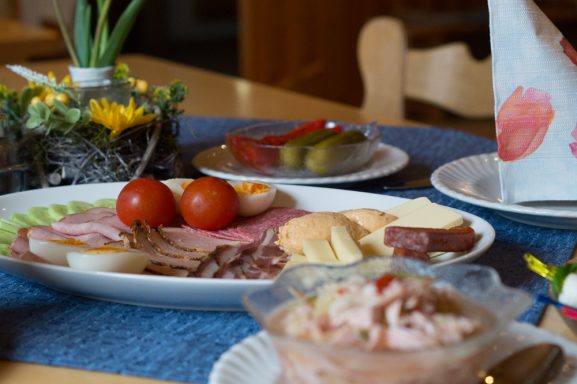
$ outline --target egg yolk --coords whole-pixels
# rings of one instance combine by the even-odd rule
[[[87,246],[88,244],[79,240],[70,238],[71,239],[51,239],[47,241],[57,244],[65,245],[80,246]]]
[[[185,181],[181,183],[181,187],[183,191],[191,184],[193,180],[188,180],[186,181]]]
[[[127,249],[119,247],[105,246],[99,246],[101,247],[96,247],[83,251],[84,253],[89,254],[109,254],[114,253],[127,252]]]
[[[241,182],[243,183],[236,184],[234,187],[237,193],[244,194],[259,194],[268,192],[270,190],[269,186],[268,186],[264,184],[248,182]]]

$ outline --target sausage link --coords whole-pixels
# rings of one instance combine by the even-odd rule
[[[385,229],[385,245],[395,248],[403,248],[418,252],[462,252],[470,250],[473,246],[475,242],[475,231],[469,226],[462,226],[446,229],[401,227],[395,226],[390,226]]]
[[[429,261],[430,259],[429,254],[426,252],[419,252],[404,248],[394,248],[393,252],[393,256],[406,257],[415,259],[423,261]]]

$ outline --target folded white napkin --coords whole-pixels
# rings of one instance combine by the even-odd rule
[[[491,43],[493,63],[493,84],[495,99],[496,130],[498,146],[500,179],[504,203],[515,203],[528,201],[577,200],[577,52],[532,0],[489,0]]]

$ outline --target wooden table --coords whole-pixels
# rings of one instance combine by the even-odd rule
[[[323,117],[355,122],[365,122],[379,119],[374,115],[367,114],[355,107],[283,90],[269,86],[200,69],[142,55],[126,55],[120,60],[128,65],[135,74],[145,79],[151,84],[168,84],[173,80],[182,80],[189,88],[189,95],[182,105],[186,114],[201,116],[215,116],[282,119],[311,119]],[[52,70],[59,78],[67,73],[68,62],[59,60],[30,64],[29,67],[45,74]],[[0,82],[16,89],[26,85],[21,78],[2,67],[0,73]],[[407,125],[407,121],[387,121],[392,124]]]
[[[166,84],[175,79],[182,80],[189,88],[189,96],[182,106],[186,114],[201,116],[216,116],[248,118],[295,119],[310,119],[325,117],[354,122],[362,122],[377,121],[381,123],[393,125],[417,125],[408,121],[382,121],[376,116],[364,112],[358,108],[287,91],[256,83],[158,59],[140,55],[126,55],[121,60],[129,65],[133,72],[146,79],[152,84]],[[23,384],[37,383],[41,376],[43,383],[105,383],[141,384],[158,383],[163,381],[71,369],[5,361],[0,363],[0,377],[7,382],[15,382]],[[573,335],[556,312],[550,308],[546,313],[540,326],[577,342],[577,337]],[[65,60],[30,64],[30,68],[46,73],[51,69],[60,77],[67,73]],[[0,83],[18,89],[24,85],[24,81],[4,68],[0,68]]]

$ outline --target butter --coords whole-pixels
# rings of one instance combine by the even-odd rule
[[[433,228],[449,228],[463,224],[463,219],[461,215],[447,208],[431,203],[402,217],[375,231],[359,240],[360,247],[364,256],[393,256],[393,248],[389,247],[384,244],[385,228],[391,226]]]

